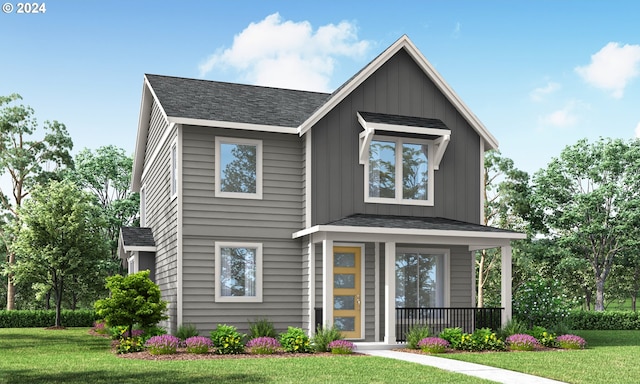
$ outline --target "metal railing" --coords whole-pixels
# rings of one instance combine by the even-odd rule
[[[479,328],[489,328],[496,330],[500,328],[501,324],[501,313],[504,308],[396,308],[396,341],[401,342],[406,342],[406,333],[413,327],[417,325],[425,325],[429,326],[431,333],[437,335],[445,328],[460,327],[465,333],[470,333]]]

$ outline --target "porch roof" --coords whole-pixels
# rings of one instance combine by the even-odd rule
[[[126,252],[137,251],[156,252],[156,245],[151,228],[145,227],[121,227],[119,239],[120,246],[119,247],[120,258],[125,258]]]
[[[427,242],[465,244],[478,249],[506,245],[512,240],[525,239],[526,235],[519,232],[455,220],[436,217],[419,217],[361,214],[355,214],[347,217],[324,224],[311,227],[294,233],[292,237],[297,238],[309,235],[318,241],[324,238],[338,239],[343,240],[348,237],[360,240],[406,242],[422,241]]]

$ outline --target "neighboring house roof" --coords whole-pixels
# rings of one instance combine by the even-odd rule
[[[145,227],[121,227],[120,232],[120,246],[125,252],[134,251],[156,251],[156,245],[151,228]]]
[[[303,91],[203,80],[146,74],[146,78],[165,114],[170,122],[177,119],[187,119],[277,126],[297,128],[302,122],[326,101],[330,95],[325,93]]]

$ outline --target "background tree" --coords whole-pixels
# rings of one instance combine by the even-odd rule
[[[251,193],[255,193],[257,188],[256,179],[256,158],[256,153],[257,147],[254,145],[248,145],[234,144],[230,152],[233,160],[226,164],[223,170],[223,178],[221,186],[221,191]],[[232,146],[229,144],[221,144],[224,146]]]
[[[95,303],[96,312],[99,317],[104,319],[109,326],[127,326],[129,335],[132,335],[133,326],[138,323],[143,329],[155,325],[160,321],[168,318],[165,314],[167,303],[161,299],[159,286],[149,279],[149,271],[145,270],[124,277],[118,274],[107,278],[106,286],[110,292],[110,297],[99,300]]]
[[[634,239],[639,236],[640,216],[640,199],[637,194],[640,187],[638,172],[640,168],[640,146],[637,142],[626,142],[622,140],[602,139],[592,144],[582,139],[575,145],[566,147],[557,158],[552,159],[547,168],[540,171],[534,176],[533,201],[544,225],[544,235],[557,241],[558,245],[569,251],[577,258],[581,258],[589,264],[596,287],[595,310],[600,311],[604,310],[605,284],[613,266],[620,261],[620,257],[630,250]]]
[[[41,284],[44,288],[49,287],[53,291],[56,309],[56,326],[62,326],[60,314],[63,297],[68,285],[72,287],[73,277],[84,276],[92,279],[98,263],[108,257],[108,251],[101,230],[105,223],[103,216],[92,195],[79,189],[75,184],[67,181],[62,182],[54,181],[43,186],[39,186],[33,189],[31,198],[19,209],[20,221],[17,236],[11,248],[20,256],[12,270],[17,281],[24,280]]]
[[[73,164],[69,152],[73,147],[72,141],[64,125],[56,121],[50,122],[46,120],[43,127],[44,137],[40,139],[34,138],[38,126],[33,109],[27,106],[14,104],[23,98],[17,93],[6,97],[0,97],[0,176],[8,174],[12,185],[10,198],[0,189],[0,209],[6,211],[17,217],[20,206],[32,187],[52,175],[56,167]],[[15,288],[12,276],[9,272],[7,282],[7,310],[15,309]],[[15,262],[15,254],[9,250],[7,257],[7,263],[9,270]],[[2,236],[9,245],[12,241],[10,235],[6,233]]]

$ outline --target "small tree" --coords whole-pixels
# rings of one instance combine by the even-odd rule
[[[167,302],[161,299],[159,286],[149,279],[149,270],[125,276],[119,275],[108,277],[106,285],[111,294],[109,298],[98,300],[95,304],[96,314],[105,320],[108,326],[127,326],[129,335],[132,334],[133,326],[137,324],[144,328],[155,325],[160,321],[168,318],[165,314],[167,307]]]

